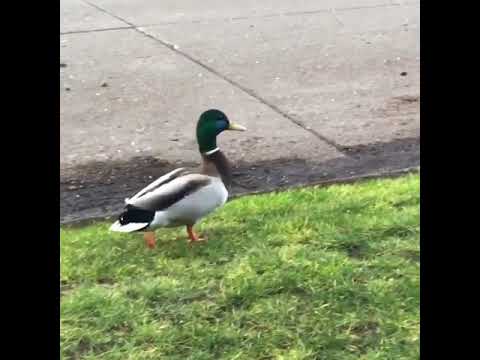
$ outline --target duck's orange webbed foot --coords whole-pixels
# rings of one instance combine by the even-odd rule
[[[146,246],[151,249],[154,249],[156,246],[155,232],[145,232],[144,234],[144,238]]]
[[[209,239],[205,236],[200,236],[193,231],[193,226],[187,225],[187,229],[188,237],[189,237],[188,244],[191,245],[195,243],[204,242],[208,240]]]

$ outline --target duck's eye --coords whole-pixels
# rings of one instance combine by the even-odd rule
[[[223,118],[219,118],[218,120],[217,118],[216,125],[218,130],[225,130],[228,126],[228,125],[227,121]]]

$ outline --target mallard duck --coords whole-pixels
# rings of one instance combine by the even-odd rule
[[[154,230],[161,227],[171,227],[186,226],[189,244],[205,241],[207,237],[201,237],[194,232],[193,228],[196,223],[216,209],[224,205],[228,197],[228,190],[231,180],[231,168],[228,160],[221,150],[217,147],[216,140],[217,136],[225,130],[231,130],[246,131],[245,127],[231,122],[222,111],[212,109],[202,113],[197,123],[196,132],[197,141],[202,160],[202,164],[198,171],[189,171],[185,168],[178,168],[162,176],[141,190],[130,198],[125,199],[125,208],[115,223],[110,227],[111,231],[131,233],[132,232],[144,232],[144,238],[146,245],[150,248],[154,248],[156,243]]]

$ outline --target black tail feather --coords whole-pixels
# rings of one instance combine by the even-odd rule
[[[131,205],[127,205],[125,211],[120,215],[118,219],[121,225],[125,225],[129,223],[149,223],[154,220],[155,212],[138,208]]]

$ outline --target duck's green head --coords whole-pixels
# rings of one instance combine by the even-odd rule
[[[222,111],[211,109],[202,113],[197,124],[197,128],[196,132],[200,153],[207,153],[216,149],[217,149],[216,138],[220,133],[226,130],[233,130],[244,131],[247,129],[240,125],[231,122],[228,118]]]

